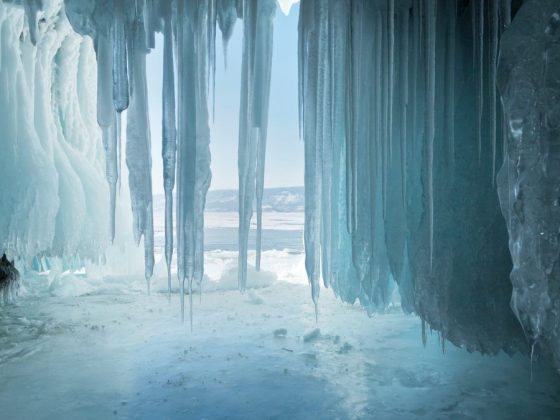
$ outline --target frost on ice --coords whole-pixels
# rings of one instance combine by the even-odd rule
[[[458,1],[428,0],[302,0],[299,7],[299,99],[300,133],[305,145],[305,263],[313,301],[319,309],[320,286],[331,288],[344,302],[358,301],[371,314],[387,309],[398,297],[403,310],[416,313],[445,340],[470,349],[491,353],[528,351],[527,342],[555,355],[560,366],[558,269],[558,173],[554,159],[556,155],[560,10],[555,0],[486,0]],[[154,267],[150,132],[145,61],[159,31],[164,39],[162,153],[166,202],[165,255],[171,289],[171,264],[175,248],[182,297],[204,278],[203,239],[205,198],[211,181],[210,164],[209,95],[214,93],[215,41],[219,27],[225,51],[238,17],[244,22],[239,137],[239,288],[245,290],[248,237],[254,202],[257,210],[256,268],[260,267],[260,234],[273,42],[273,21],[278,4],[272,0],[235,0],[49,1],[27,0],[0,3],[0,74],[4,145],[0,163],[3,169],[0,232],[1,247],[10,255],[29,260],[41,254],[96,258],[115,236],[117,191],[121,179],[121,113],[127,112],[126,157],[135,241],[144,245],[146,278],[148,285]],[[278,1],[283,13],[288,13],[294,0]]]

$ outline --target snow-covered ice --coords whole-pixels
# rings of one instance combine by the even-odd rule
[[[192,333],[180,320],[176,293],[168,303],[164,280],[162,292],[146,296],[142,289],[143,278],[139,277],[139,290],[126,292],[127,283],[116,279],[93,292],[78,297],[51,295],[37,291],[48,279],[26,279],[26,287],[36,291],[0,313],[0,404],[3,418],[65,419],[76,418],[278,418],[302,419],[317,418],[494,418],[558,418],[560,407],[560,383],[556,374],[538,360],[534,364],[531,384],[529,360],[520,356],[484,357],[449,345],[443,354],[436,334],[430,336],[424,349],[420,339],[420,319],[405,315],[400,310],[369,318],[359,307],[340,304],[330,293],[324,293],[320,303],[319,325],[315,324],[314,306],[310,301],[304,273],[300,284],[286,283],[280,276],[263,287],[253,290],[249,273],[248,291],[244,296],[236,290],[205,291],[200,302],[194,298],[195,314]],[[237,280],[235,274],[230,278],[235,289]]]

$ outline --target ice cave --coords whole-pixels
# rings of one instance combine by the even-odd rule
[[[560,0],[0,0],[0,419],[273,419],[560,419]]]

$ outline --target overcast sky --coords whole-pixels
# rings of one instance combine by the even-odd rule
[[[274,24],[274,41],[268,139],[266,161],[265,187],[298,186],[303,185],[303,144],[298,137],[297,33],[298,9],[299,5],[294,5],[287,17],[278,8]],[[216,42],[216,90],[215,121],[212,122],[212,103],[209,97],[211,137],[212,169],[212,180],[211,189],[236,189],[238,185],[237,158],[238,126],[242,40],[242,21],[238,19],[228,47],[228,68],[224,71],[223,49],[219,30]],[[147,71],[151,124],[153,168],[153,189],[155,194],[163,192],[161,153],[161,88],[163,51],[162,38],[157,39],[157,48],[147,56]]]

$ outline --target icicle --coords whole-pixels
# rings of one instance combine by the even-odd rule
[[[454,0],[448,3],[448,16],[447,21],[448,25],[447,44],[446,81],[446,136],[448,140],[449,148],[449,161],[452,172],[452,174],[455,166],[455,59],[456,37],[456,26],[457,4]]]
[[[117,134],[115,118],[115,113],[112,102],[112,69],[113,65],[112,56],[112,45],[111,38],[107,36],[99,35],[97,45],[98,78],[97,105],[97,116],[98,122],[102,130],[103,142],[106,160],[106,177],[109,185],[110,199],[110,241],[114,242],[115,232],[116,183],[118,178],[117,159]]]
[[[422,7],[419,0],[417,0],[413,5],[413,43],[412,64],[412,68],[411,70],[413,79],[412,84],[412,122],[411,145],[411,150],[415,149],[414,148],[415,141],[418,135],[418,88],[419,66],[420,53],[421,43],[420,44],[421,36],[421,22],[420,22],[422,11]]]
[[[171,295],[171,265],[173,253],[173,192],[175,181],[176,149],[175,100],[174,68],[173,55],[173,38],[171,8],[166,8],[164,12],[164,48],[163,71],[162,113],[163,117],[162,122],[162,147],[163,169],[165,200],[165,254],[168,278],[168,294]]]
[[[387,108],[388,130],[389,157],[392,161],[393,139],[393,113],[394,91],[394,65],[395,57],[395,0],[388,0],[388,32],[389,42],[388,53],[389,57],[388,68],[388,110]]]
[[[207,78],[208,82],[207,89],[212,92],[212,118],[214,121],[215,113],[215,75],[216,71],[215,64],[216,50],[215,46],[216,38],[216,27],[217,21],[216,0],[208,0],[207,5],[208,9],[207,22],[207,44],[208,52],[207,50],[208,62],[207,69],[208,73]]]
[[[498,1],[491,1],[492,14],[491,19],[491,40],[490,61],[489,65],[490,73],[489,77],[490,103],[490,132],[492,144],[492,185],[495,185],[496,174],[497,124],[497,84],[496,77],[497,71],[498,49],[499,25],[499,6]]]
[[[477,77],[478,86],[477,84],[477,101],[478,123],[477,127],[478,129],[478,143],[479,163],[481,162],[482,154],[482,129],[483,107],[483,99],[484,79],[483,75],[484,57],[484,0],[479,0],[478,10],[477,37],[478,46],[477,49],[478,56]]]
[[[104,133],[103,134],[106,160],[106,174],[109,185],[110,195],[110,239],[112,244],[114,242],[115,234],[115,219],[116,197],[116,193],[117,179],[119,178],[117,156],[117,146],[118,142],[117,137],[118,136],[117,131],[118,128],[116,122],[111,126],[103,129]]]
[[[409,89],[409,10],[405,9],[402,14],[401,37],[402,42],[401,53],[402,96],[401,115],[401,162],[402,202],[403,207],[406,208],[407,198],[406,184],[407,164],[408,130],[408,111]]]
[[[112,71],[113,81],[113,99],[115,110],[120,113],[129,107],[129,89],[127,69],[126,37],[123,5],[122,0],[118,0],[114,3],[114,7],[113,38],[113,67]]]
[[[315,26],[317,21],[316,14],[321,13],[320,9],[325,7],[324,4],[310,0],[301,1],[299,22],[300,40],[299,56],[300,74],[300,96],[301,112],[304,117],[302,122],[305,159],[305,227],[304,231],[305,263],[306,272],[311,286],[311,293],[315,308],[316,318],[318,313],[318,303],[320,287],[320,222],[321,186],[319,154],[320,148],[317,139],[317,113],[316,102],[318,97],[319,42],[315,34],[310,37],[310,32],[316,30]]]
[[[389,173],[389,169],[392,152],[391,139],[388,134],[393,130],[389,128],[390,102],[391,91],[389,79],[391,78],[390,57],[391,56],[390,47],[391,42],[390,37],[390,32],[388,28],[389,23],[387,19],[382,19],[382,32],[383,38],[382,49],[382,62],[381,73],[383,82],[381,94],[383,102],[382,113],[382,140],[381,144],[382,148],[382,197],[384,218],[387,212]]]
[[[260,129],[259,133],[256,160],[256,201],[257,223],[256,254],[256,270],[260,271],[262,226],[262,204],[264,187],[265,163],[267,134],[269,99],[270,97],[270,86],[272,62],[273,34],[272,20],[274,16],[276,8],[276,2],[271,2],[268,10],[258,10],[263,16],[259,16],[260,24],[264,26],[258,34],[257,45],[257,55],[255,60],[256,68],[253,88],[253,92],[258,92],[261,96],[260,100],[253,99],[255,108],[253,111],[258,125]]]
[[[260,266],[262,219],[259,214],[262,210],[262,199],[264,175],[264,157],[265,157],[271,70],[272,38],[273,31],[272,22],[276,8],[276,2],[272,0],[245,0],[243,7],[244,16],[243,21],[244,25],[241,92],[238,159],[239,177],[239,248],[238,275],[240,291],[244,291],[246,286],[248,237],[252,215],[253,202],[257,197],[257,265]]]
[[[321,68],[320,80],[322,93],[317,104],[317,110],[318,116],[317,129],[318,142],[321,142],[321,169],[320,176],[322,180],[321,185],[321,193],[320,230],[322,275],[324,287],[329,287],[331,278],[332,246],[331,242],[332,232],[331,220],[333,209],[331,203],[333,156],[333,140],[332,136],[333,130],[331,101],[333,81],[332,75],[333,71],[332,66],[326,65]],[[337,12],[326,7],[320,23],[319,32],[319,38],[323,46],[320,51],[319,62],[332,63],[334,41],[330,35],[331,28],[332,14]]]
[[[431,269],[433,264],[434,244],[434,201],[433,178],[434,147],[435,127],[435,102],[436,44],[436,20],[437,0],[427,0],[426,4],[427,8],[427,83],[426,106],[426,133],[427,155],[428,189],[428,206],[429,228],[430,264]]]
[[[178,108],[177,199],[177,242],[178,276],[183,291],[181,296],[182,316],[184,320],[184,281],[188,282],[190,309],[190,321],[192,329],[192,299],[193,281],[201,283],[204,269],[203,238],[205,200],[211,177],[210,168],[210,132],[208,124],[207,89],[208,19],[208,4],[204,2],[191,2],[179,1],[178,6],[177,50],[178,70]]]
[[[217,9],[217,14],[218,24],[222,34],[222,38],[224,62],[225,67],[227,68],[227,50],[229,39],[231,38],[237,18],[236,0],[218,0]]]
[[[146,57],[147,51],[144,47],[144,37],[145,33],[140,23],[136,22],[132,28],[131,39],[132,49],[128,50],[129,68],[133,69],[131,76],[132,93],[127,114],[127,132],[126,161],[129,172],[129,183],[133,216],[133,232],[137,245],[144,234],[145,264],[145,273],[149,293],[149,283],[153,270],[154,259],[151,171],[151,153],[147,87],[146,74]]]
[[[185,171],[187,164],[188,153],[186,141],[187,131],[189,125],[187,120],[188,98],[188,85],[190,74],[188,74],[189,66],[185,62],[189,44],[190,34],[187,32],[188,28],[186,16],[186,5],[184,0],[178,0],[177,5],[177,66],[178,76],[178,102],[177,147],[177,206],[176,211],[177,267],[177,275],[180,287],[181,319],[184,323],[185,305],[185,283],[187,275],[186,270],[187,249],[186,212],[188,203],[185,199],[187,187],[185,177]]]
[[[147,49],[151,49],[155,48],[155,33],[154,20],[155,12],[153,2],[155,0],[143,0],[143,23],[145,34],[145,46]]]

